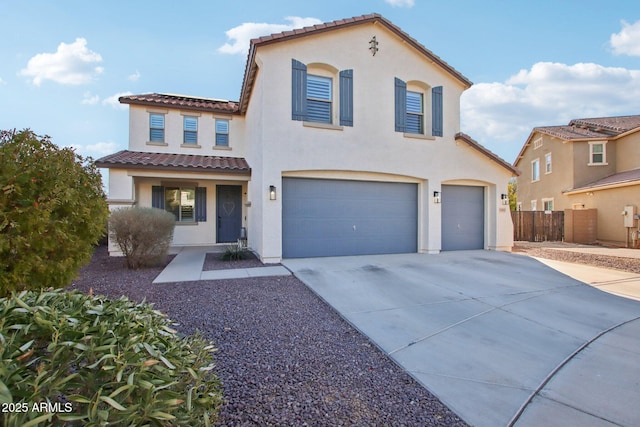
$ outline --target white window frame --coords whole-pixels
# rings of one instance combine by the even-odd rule
[[[545,212],[548,211],[553,211],[554,209],[554,199],[552,198],[543,198],[542,201],[543,208]],[[551,209],[547,209],[547,204],[550,203],[551,205]]]
[[[184,115],[183,118],[183,142],[182,146],[193,147],[198,147],[198,116]],[[187,120],[195,120],[195,130],[187,129]],[[195,134],[195,142],[188,142],[186,137],[187,133],[191,134]]]
[[[531,200],[531,211],[537,211],[537,200]]]
[[[549,174],[552,173],[552,153],[550,152],[545,154],[545,174]]]
[[[196,186],[168,186],[164,188],[165,208],[166,211],[173,214],[177,223],[195,223],[195,208]],[[194,196],[191,198],[188,196],[190,195]],[[173,193],[173,197],[169,196]],[[173,200],[173,204],[169,201]]]
[[[588,166],[597,166],[608,165],[607,160],[606,149],[607,141],[590,141],[589,144],[589,161]],[[602,154],[602,162],[594,162],[594,154]],[[594,153],[594,147],[599,145],[603,146],[602,147],[602,153]]]
[[[536,182],[540,181],[540,160],[541,159],[537,158],[531,161],[531,182]]]
[[[225,148],[230,146],[230,120],[225,118],[216,118],[214,123],[215,127],[215,147],[221,147]],[[226,144],[219,144],[219,135],[226,135]],[[223,128],[226,124],[226,133]]]
[[[408,133],[420,135],[425,135],[425,96],[424,92],[420,91],[412,90],[407,90],[406,93],[407,104],[405,107],[405,111],[407,118],[411,116],[418,118],[419,128],[417,132],[411,132],[405,129],[405,133]],[[420,106],[419,111],[409,111],[409,97],[410,95],[419,97],[420,101]]]
[[[151,112],[149,114],[149,142],[160,144],[165,143],[165,137],[166,133],[165,131],[166,123],[166,119],[165,114],[161,113]],[[162,121],[162,127],[157,126],[153,126],[153,116],[161,117]],[[154,130],[159,131],[157,130],[162,130],[162,139],[153,139],[152,136]]]
[[[333,124],[334,122],[334,86],[334,81],[333,77],[317,74],[307,72],[307,82],[306,95],[307,102],[311,101],[325,104],[329,106],[329,122],[322,121],[310,120],[307,116],[307,121],[314,123]],[[329,89],[327,98],[313,97],[309,92],[309,86],[311,81],[314,80],[321,82],[328,83],[328,89]]]

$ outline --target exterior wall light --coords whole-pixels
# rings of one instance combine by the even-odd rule
[[[501,197],[502,205],[509,205],[509,199],[507,194],[502,194]]]
[[[438,191],[434,191],[433,194],[433,201],[436,205],[437,204],[441,203],[440,192]]]
[[[269,199],[272,200],[276,200],[276,187],[272,185],[269,188]]]

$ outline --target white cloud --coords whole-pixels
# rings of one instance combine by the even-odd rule
[[[41,53],[36,55],[29,60],[26,67],[20,71],[20,75],[30,77],[36,86],[40,86],[44,80],[50,80],[60,84],[71,85],[77,85],[86,84],[90,82],[98,75],[102,73],[104,69],[96,64],[101,63],[102,59],[101,55],[88,49],[87,46],[87,40],[83,38],[77,38],[72,44],[60,43],[55,53]]]
[[[414,0],[385,0],[386,3],[394,7],[405,7],[409,8],[413,7],[415,3]]]
[[[140,72],[137,69],[135,73],[128,76],[128,80],[133,82],[138,81],[141,76]]]
[[[100,98],[98,95],[92,95],[91,92],[87,91],[88,92],[84,92],[82,101],[80,102],[84,105],[95,105],[99,102]]]
[[[127,91],[128,92],[123,92],[117,93],[104,99],[102,102],[103,105],[108,105],[116,109],[121,109],[123,110],[127,108],[127,104],[121,104],[118,99],[122,96],[127,96],[132,95],[132,93]]]
[[[610,44],[613,49],[614,54],[619,55],[640,56],[640,21],[635,22],[634,24],[630,24],[622,20],[622,30],[618,33],[610,35]]]
[[[226,54],[246,54],[249,47],[250,39],[258,37],[313,25],[322,24],[321,20],[309,17],[305,18],[292,16],[285,17],[285,20],[290,24],[249,23],[242,24],[229,30],[225,33],[230,41],[222,46],[218,48],[218,52]]]
[[[591,63],[581,63],[570,65],[558,63],[541,62],[533,65],[530,70],[522,70],[505,82],[483,83],[475,85],[465,92],[461,99],[461,126],[463,131],[510,161],[514,158],[534,126],[565,125],[573,118],[601,117],[629,114],[637,114],[637,101],[640,97],[640,70],[629,70],[624,68],[606,67]]]

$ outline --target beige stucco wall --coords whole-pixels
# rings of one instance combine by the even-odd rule
[[[590,164],[590,146],[589,142],[583,141],[571,143],[574,147],[574,188],[578,188],[598,180],[616,173],[616,153],[617,141],[596,141],[599,143],[606,143],[606,162],[603,164]]]
[[[618,140],[617,141],[616,160],[617,162],[617,171],[621,172],[640,168],[640,131],[636,131],[636,132],[623,137]]]
[[[129,122],[129,149],[133,151],[203,155],[213,155],[231,157],[244,157],[246,153],[246,139],[244,133],[244,117],[236,115],[216,114],[207,112],[170,109],[136,105],[130,105]],[[151,113],[165,114],[165,144],[149,142],[149,117]],[[198,143],[193,146],[183,143],[183,116],[198,117]],[[215,142],[215,119],[224,119],[229,120],[229,147],[216,147]]]
[[[268,186],[274,185],[281,190],[283,176],[308,172],[339,177],[345,172],[355,179],[368,179],[374,174],[379,177],[419,183],[421,198],[419,250],[423,252],[438,252],[441,247],[439,206],[434,206],[429,195],[447,181],[464,180],[480,183],[488,188],[487,214],[489,229],[485,240],[488,248],[510,248],[512,244],[511,220],[508,212],[498,211],[496,194],[506,193],[510,172],[466,145],[455,141],[454,136],[459,130],[459,97],[464,89],[463,85],[380,25],[367,24],[260,47],[255,58],[260,66],[246,117],[247,137],[261,141],[248,151],[247,158],[252,168],[250,223],[250,242],[266,261],[278,261],[281,254],[281,196],[275,201],[268,200]],[[291,120],[291,58],[316,67],[325,63],[324,69],[353,69],[354,127],[324,127]],[[422,82],[429,87],[444,86],[444,137],[411,138],[394,131],[394,76],[411,83]],[[377,37],[380,50],[373,57],[368,48],[372,35]],[[338,93],[334,92],[334,104],[337,108]]]
[[[573,145],[562,140],[548,135],[535,132],[530,139],[531,143],[516,165],[522,173],[517,179],[517,201],[522,203],[522,210],[527,211],[531,210],[531,200],[537,200],[537,210],[544,210],[543,199],[554,199],[554,210],[563,210],[569,207],[561,191],[571,189],[573,185]],[[540,180],[532,182],[532,163],[537,158],[540,163]],[[548,152],[552,154],[552,173],[545,173],[545,156]],[[534,149],[534,141],[542,137],[542,146]]]
[[[585,208],[596,208],[598,213],[597,224],[598,224],[597,237],[599,241],[608,242],[614,242],[621,245],[625,243],[625,236],[626,230],[624,226],[622,212],[625,206],[630,205],[636,206],[636,209],[640,208],[640,185],[632,185],[634,186],[621,187],[613,189],[591,191],[573,195],[567,197],[570,203],[584,204]],[[635,226],[638,227],[638,221],[635,221]]]

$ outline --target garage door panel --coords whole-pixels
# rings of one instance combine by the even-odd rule
[[[472,186],[442,185],[442,250],[461,250],[484,249],[484,228],[485,221],[484,214],[484,187]]]
[[[283,178],[283,258],[302,257],[417,252],[417,184],[292,178]]]

